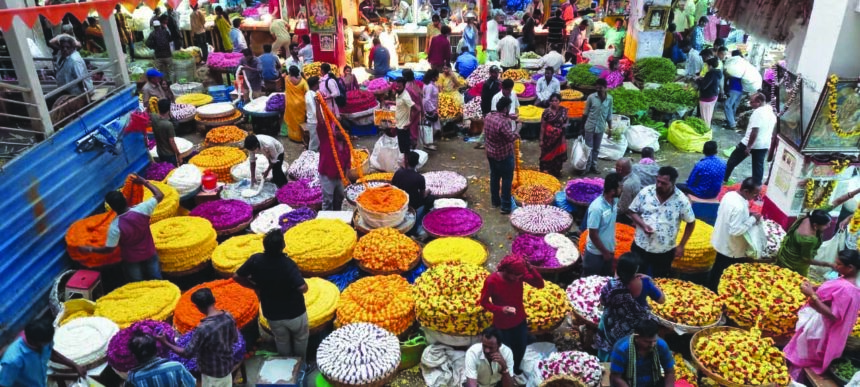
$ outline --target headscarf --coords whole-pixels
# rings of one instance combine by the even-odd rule
[[[501,272],[505,272],[514,275],[525,275],[528,271],[527,263],[524,257],[520,255],[516,254],[511,254],[504,257],[497,267],[497,271]]]

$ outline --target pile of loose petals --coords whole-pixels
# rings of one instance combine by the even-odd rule
[[[340,296],[337,309],[337,325],[341,326],[359,322],[365,322],[375,324],[396,335],[401,334],[412,325],[415,320],[415,299],[411,285],[401,275],[382,275],[362,278],[348,286]]]
[[[582,178],[570,180],[567,184],[565,190],[568,198],[574,202],[589,204],[595,199],[601,195],[603,191],[603,178]]]
[[[359,239],[354,252],[354,258],[364,267],[375,271],[384,272],[399,273],[407,271],[418,258],[420,247],[415,241],[389,226],[373,230]]]
[[[448,208],[435,209],[429,212],[423,219],[423,226],[430,234],[440,236],[469,236],[477,232],[483,226],[483,221],[480,215],[473,211],[467,208],[450,207]]]
[[[278,221],[280,229],[284,234],[293,227],[303,222],[310,220],[315,219],[317,214],[314,210],[306,207],[301,207],[285,213],[281,215]]]
[[[231,200],[219,200],[202,203],[193,209],[189,214],[191,216],[200,217],[209,221],[215,229],[219,231],[231,229],[236,227],[251,220],[253,215],[253,208],[248,204],[239,200]]]
[[[635,228],[621,223],[616,223],[616,240],[615,259],[617,260],[621,255],[630,251],[634,238],[635,232]],[[584,255],[589,235],[589,231],[585,230],[580,236],[578,245],[580,253]]]
[[[404,191],[389,185],[378,187],[372,187],[367,189],[357,197],[356,201],[363,209],[378,213],[384,213],[386,214],[401,211],[408,202],[408,196]]]
[[[313,182],[309,179],[300,179],[298,180],[289,182],[280,188],[277,192],[276,196],[279,202],[295,208],[300,207],[311,207],[319,205],[322,201],[322,193],[321,186]]]

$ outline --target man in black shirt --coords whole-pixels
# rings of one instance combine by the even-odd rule
[[[484,83],[481,94],[481,105],[482,115],[485,117],[492,109],[491,103],[494,96],[501,91],[501,83],[499,79],[499,75],[500,69],[494,65],[489,69],[489,78]],[[484,135],[483,131],[474,149],[484,149]]]
[[[553,12],[552,17],[548,19],[544,26],[548,30],[547,41],[550,47],[564,42],[565,22],[561,16],[562,12],[559,8]]]
[[[285,246],[283,235],[279,230],[273,230],[266,234],[263,241],[264,252],[252,255],[234,274],[233,279],[241,285],[256,291],[261,302],[263,315],[269,322],[279,355],[284,356],[295,356],[305,358],[307,350],[309,331],[304,295],[309,290],[296,263],[283,253]]]
[[[406,192],[409,196],[409,206],[416,210],[416,221],[415,225],[409,233],[412,235],[419,234],[418,230],[424,215],[432,208],[432,203],[433,199],[428,195],[424,176],[417,172],[416,168],[419,162],[419,155],[413,151],[406,153],[403,167],[397,170],[394,174],[391,183],[394,186]]]

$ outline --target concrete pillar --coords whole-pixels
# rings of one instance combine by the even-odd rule
[[[23,93],[24,101],[35,106],[27,106],[29,117],[37,118],[42,121],[32,120],[32,129],[43,132],[46,138],[53,134],[54,129],[38,75],[33,58],[30,52],[27,38],[30,34],[30,27],[26,26],[19,18],[15,18],[11,29],[4,31],[4,36],[20,87],[31,89],[31,93]],[[24,8],[28,6],[24,0],[7,0],[0,5],[4,9]]]
[[[111,61],[116,61],[113,67],[113,71],[114,79],[120,88],[129,84],[130,80],[120,37],[119,38],[118,27],[116,24],[115,17],[111,15],[105,18],[100,18],[99,23],[104,34],[105,48],[109,55]]]

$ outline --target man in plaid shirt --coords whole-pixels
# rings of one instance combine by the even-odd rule
[[[495,111],[490,112],[485,118],[484,132],[485,136],[485,147],[490,169],[490,185],[492,206],[496,208],[501,207],[501,213],[505,215],[510,214],[512,205],[511,194],[512,183],[515,166],[514,143],[519,137],[518,133],[513,130],[512,120],[509,109],[512,102],[509,97],[502,96],[497,102]]]
[[[190,342],[182,349],[166,339],[163,333],[158,335],[158,340],[180,356],[187,357],[196,356],[198,367],[202,375],[202,387],[232,387],[232,370],[236,364],[233,358],[233,345],[238,339],[238,330],[234,318],[228,313],[215,307],[215,298],[210,289],[202,288],[192,293],[191,300],[204,316],[195,330]]]

